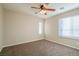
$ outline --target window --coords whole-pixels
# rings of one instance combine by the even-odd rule
[[[72,16],[74,17],[69,17],[60,19],[59,22],[59,36],[64,37],[75,38],[79,38],[79,16]]]
[[[39,22],[39,34],[42,34],[43,29],[43,25],[42,22]]]

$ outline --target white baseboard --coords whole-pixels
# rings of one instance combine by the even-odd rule
[[[58,42],[50,40],[47,41],[58,43],[56,44],[60,44],[66,46],[79,50],[79,48],[75,47],[70,46],[72,45],[65,44]]]
[[[3,49],[5,47],[17,45],[25,43],[27,43],[35,41],[41,40],[43,39],[37,39],[35,40],[28,41],[22,42],[20,42],[12,44],[7,45],[3,45]]]

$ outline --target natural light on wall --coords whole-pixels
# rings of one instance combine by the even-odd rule
[[[39,34],[42,34],[43,30],[43,23],[41,22],[39,22]]]

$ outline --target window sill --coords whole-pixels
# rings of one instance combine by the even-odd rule
[[[73,37],[63,36],[59,36],[59,38],[69,39],[78,40],[79,40],[79,37]]]

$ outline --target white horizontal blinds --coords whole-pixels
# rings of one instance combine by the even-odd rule
[[[75,37],[79,37],[79,16],[74,16],[73,19],[73,36]]]
[[[61,20],[63,20],[62,23],[63,21],[62,26],[62,35],[65,36],[71,36],[71,18],[66,18]]]
[[[72,16],[74,17],[69,17],[61,19],[60,18],[59,25],[59,34],[60,36],[69,37],[73,37],[77,38],[78,37],[79,39],[79,16]]]
[[[71,32],[72,34],[71,29],[71,18],[67,17],[69,18],[64,18],[60,20],[60,22],[59,26],[60,30],[59,31],[61,36],[71,36]]]

